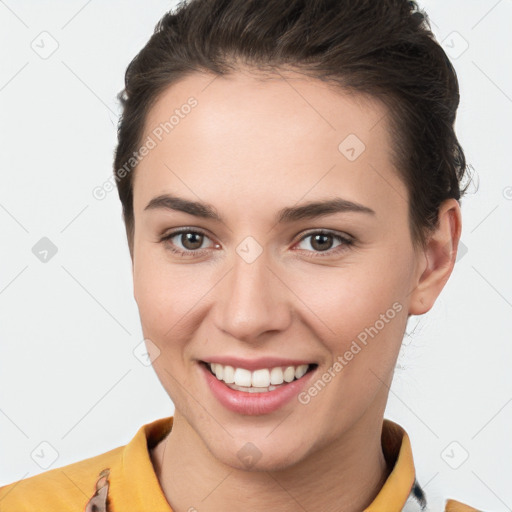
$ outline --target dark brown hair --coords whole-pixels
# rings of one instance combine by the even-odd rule
[[[118,96],[124,109],[118,127],[118,144],[115,152],[114,173],[121,202],[130,253],[133,259],[134,214],[133,209],[133,179],[137,161],[132,157],[141,144],[147,114],[162,92],[191,73],[206,72],[214,76],[235,73],[241,65],[261,73],[284,69],[297,70],[308,76],[336,84],[343,91],[368,95],[383,102],[388,107],[388,126],[393,137],[393,162],[409,193],[409,221],[413,243],[424,245],[429,233],[437,224],[439,205],[447,198],[459,199],[466,189],[461,191],[460,184],[466,170],[465,156],[453,129],[459,100],[459,88],[455,70],[431,31],[427,15],[413,1],[399,0],[192,0],[181,3],[162,17],[149,41],[130,63],[125,73],[125,88]]]

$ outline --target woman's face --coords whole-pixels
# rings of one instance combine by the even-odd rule
[[[380,104],[330,89],[325,83],[293,75],[265,81],[241,72],[226,78],[194,74],[168,89],[152,108],[146,120],[143,157],[136,171],[134,187],[134,294],[155,371],[176,407],[176,416],[203,440],[207,449],[219,460],[235,467],[244,468],[243,450],[253,450],[257,468],[286,468],[351,433],[359,425],[379,425],[410,308],[411,296],[424,264],[424,255],[413,249],[408,222],[407,190],[391,164],[386,109]],[[317,364],[284,404],[268,406],[269,398],[251,394],[251,403],[262,398],[268,408],[229,407],[211,390],[203,361],[226,361],[230,357],[251,361],[263,357]],[[146,208],[152,199],[164,195],[182,199],[181,203],[168,201]],[[329,209],[303,206],[335,200],[340,201]],[[166,241],[158,241],[164,236],[185,227]],[[276,362],[256,366],[271,369]],[[205,205],[191,209],[187,202]],[[223,397],[232,392],[224,384]]]

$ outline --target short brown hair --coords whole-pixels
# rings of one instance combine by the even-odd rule
[[[459,100],[459,87],[455,70],[431,31],[427,15],[411,0],[192,0],[180,2],[175,10],[167,12],[158,23],[149,41],[130,63],[125,73],[125,88],[118,96],[123,109],[118,128],[118,143],[115,153],[114,172],[122,207],[130,254],[133,259],[134,214],[133,209],[133,181],[136,164],[131,157],[140,146],[147,114],[162,92],[191,73],[204,72],[220,75],[236,72],[243,65],[262,72],[283,69],[295,69],[308,76],[335,83],[343,90],[369,95],[382,101],[389,110],[389,126],[394,137],[393,154],[394,164],[409,192],[409,221],[413,242],[424,245],[429,233],[437,224],[439,206],[447,197],[459,200],[464,191],[459,187],[466,170],[465,156],[453,129]],[[122,180],[116,170],[125,169]]]

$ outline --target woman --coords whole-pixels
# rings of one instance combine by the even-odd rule
[[[218,511],[229,510],[388,511],[427,510],[428,498],[416,479],[408,434],[399,425],[383,418],[393,372],[409,316],[429,312],[452,272],[461,231],[460,186],[467,165],[453,129],[459,97],[456,73],[413,2],[388,0],[378,2],[194,0],[163,16],[149,42],[128,66],[114,168],[133,266],[134,292],[149,355],[159,379],[175,405],[175,415],[143,426],[128,445],[0,488],[2,510]],[[445,511],[476,510],[448,498]]]

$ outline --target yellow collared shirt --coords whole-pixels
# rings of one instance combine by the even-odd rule
[[[53,512],[57,511],[110,512],[172,512],[161,488],[150,458],[149,448],[154,446],[171,431],[173,420],[172,415],[143,425],[129,443],[99,455],[14,482],[0,488],[0,512]],[[382,445],[385,458],[394,467],[373,503],[363,512],[384,512],[426,511],[426,498],[416,480],[410,440],[404,428],[388,419],[384,419],[382,433]],[[478,510],[455,500],[446,500],[445,512],[478,512]]]

